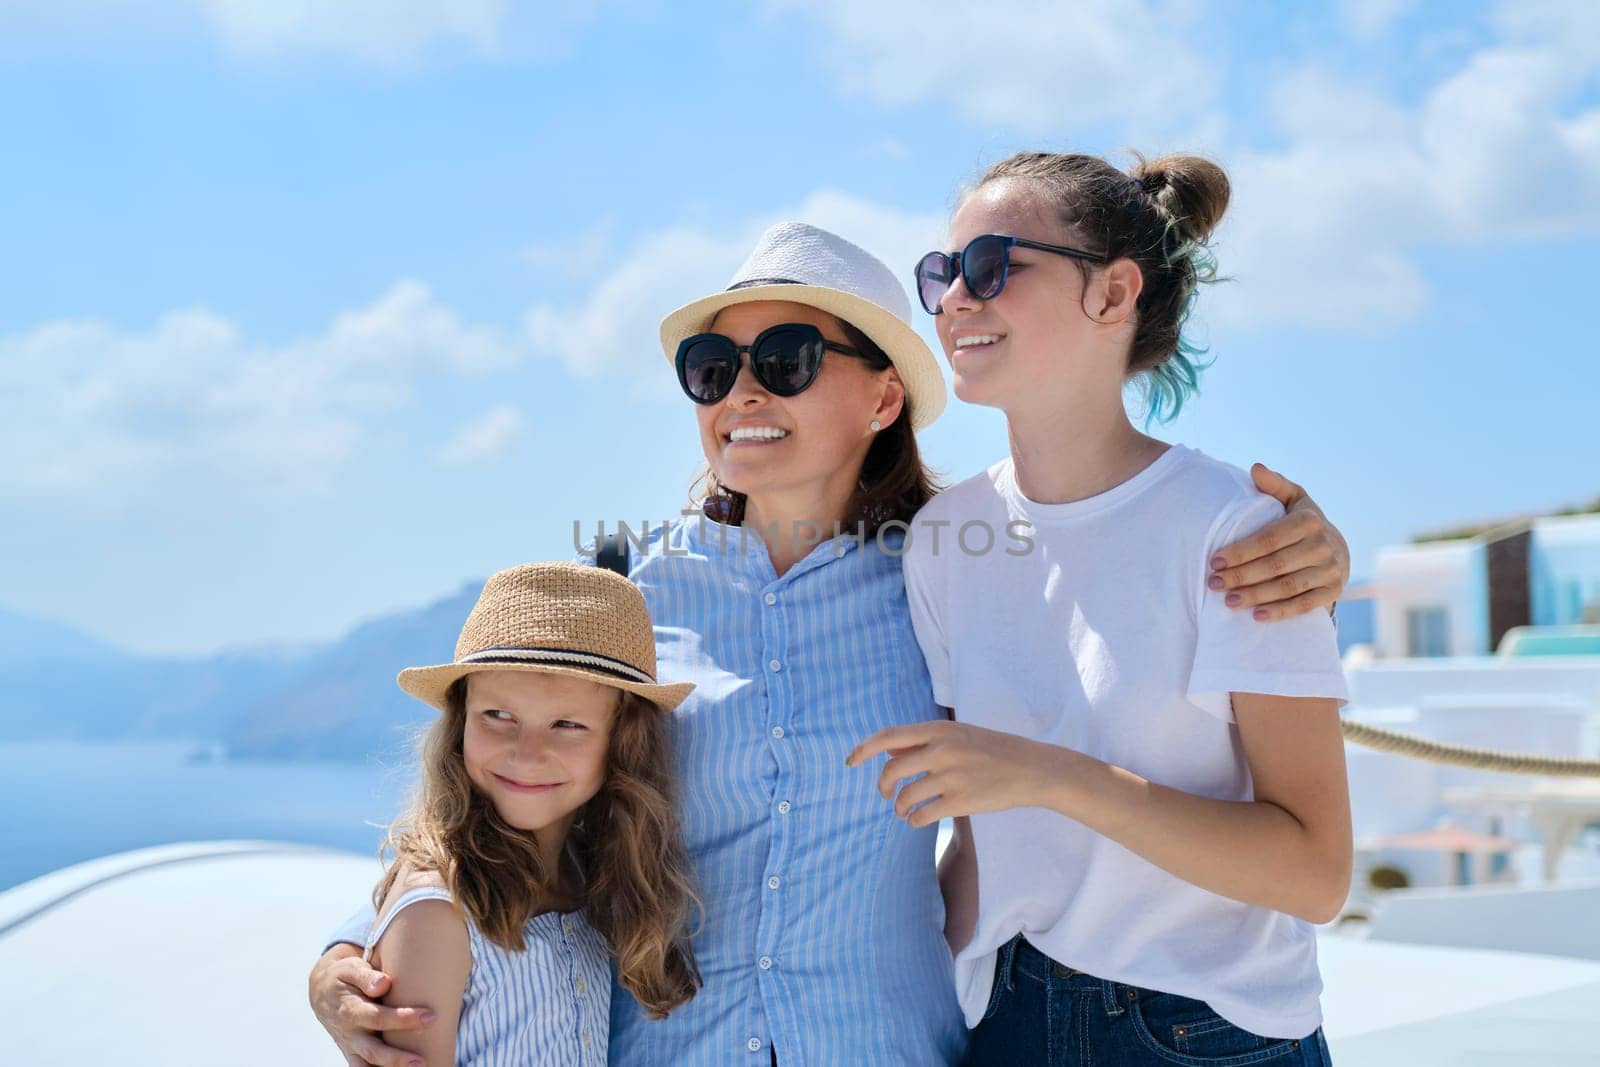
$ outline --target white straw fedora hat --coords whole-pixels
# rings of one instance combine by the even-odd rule
[[[441,710],[447,709],[446,693],[457,680],[471,673],[490,670],[549,673],[581,677],[645,697],[670,712],[694,689],[693,683],[659,684],[656,680],[656,655],[652,623],[642,594],[632,582],[608,570],[572,563],[524,564],[490,576],[460,635],[452,664],[403,669],[396,680],[404,691]]]
[[[661,323],[660,336],[667,359],[674,362],[680,341],[708,330],[718,311],[736,304],[758,301],[792,301],[828,312],[865,333],[890,358],[907,390],[913,411],[913,429],[919,430],[931,424],[947,406],[946,385],[938,360],[910,324],[911,306],[904,289],[889,266],[861,248],[826,230],[801,222],[783,222],[769,228],[723,292],[699,299],[668,314]]]

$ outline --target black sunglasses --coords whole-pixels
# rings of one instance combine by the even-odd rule
[[[949,254],[937,251],[928,253],[917,263],[914,274],[919,298],[925,310],[932,315],[941,315],[941,301],[959,275],[972,296],[980,300],[992,300],[1000,295],[1008,278],[1011,249],[1018,246],[1098,263],[1106,262],[1105,256],[1079,249],[1042,243],[1010,236],[988,234],[976,237],[960,252]]]
[[[686,395],[700,405],[718,403],[730,393],[741,366],[741,354],[748,353],[755,378],[771,394],[789,398],[809,389],[818,375],[825,350],[862,359],[870,358],[856,348],[825,340],[817,326],[793,323],[770,326],[759,333],[750,345],[740,346],[722,334],[702,333],[687,338],[678,345],[676,357],[677,378]]]

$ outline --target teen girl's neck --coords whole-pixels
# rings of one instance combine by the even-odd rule
[[[1048,505],[1070,503],[1101,495],[1130,480],[1152,465],[1170,448],[1170,444],[1141,433],[1122,415],[1121,424],[1065,426],[1036,423],[1020,423],[1008,415],[1008,433],[1016,488],[1031,502]]]

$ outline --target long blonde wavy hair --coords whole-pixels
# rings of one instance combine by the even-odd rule
[[[678,820],[664,713],[644,698],[621,690],[610,741],[605,780],[598,792],[577,814],[568,843],[584,876],[583,904],[589,923],[606,938],[615,959],[620,982],[657,1019],[691,999],[701,982],[690,944],[691,924],[701,913]],[[546,870],[533,834],[510,826],[469,778],[463,755],[466,678],[449,690],[446,709],[420,742],[421,779],[406,812],[390,826],[382,852],[394,855],[373,894],[378,909],[404,869],[438,872],[458,906],[488,939],[510,950],[523,950],[526,922],[556,896],[559,871]]]

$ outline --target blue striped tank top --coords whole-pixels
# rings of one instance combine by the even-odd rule
[[[488,940],[468,917],[471,968],[461,1010],[456,1043],[456,1067],[604,1067],[607,1061],[611,977],[605,940],[587,923],[581,910],[569,913],[549,912],[531,917],[524,932],[525,950],[512,952]],[[446,889],[420,886],[401,894],[366,939],[364,958],[368,959],[390,923],[404,908],[423,900],[452,900]]]

